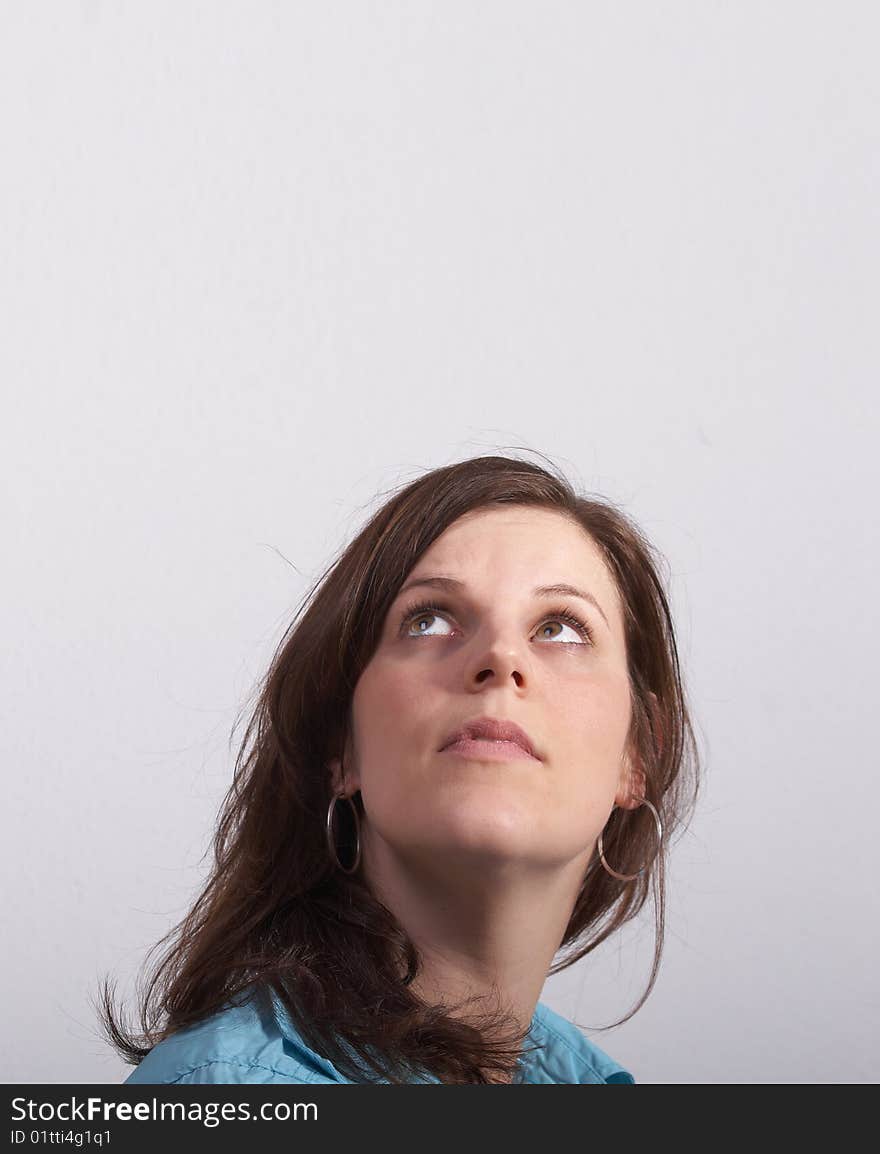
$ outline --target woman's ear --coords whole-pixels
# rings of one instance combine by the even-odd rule
[[[341,769],[341,764],[339,759],[334,759],[329,762],[328,767],[331,775],[332,791],[333,795],[338,795],[344,792]]]
[[[637,808],[640,804],[640,799],[646,797],[646,777],[643,766],[633,762],[628,754],[622,769],[615,803],[619,808],[630,809]],[[663,720],[658,700],[654,692],[648,691],[648,708],[651,728],[659,755],[661,754],[665,743]]]
[[[344,756],[345,765],[344,778],[341,758],[335,758],[328,762],[328,767],[330,771],[334,794],[344,794],[349,797],[360,788],[360,776],[357,770],[353,766],[353,760],[350,744],[346,738]]]
[[[644,771],[640,768],[634,768],[631,764],[626,763],[621,773],[618,791],[615,797],[615,804],[622,809],[634,809],[639,807],[646,794],[646,781]]]

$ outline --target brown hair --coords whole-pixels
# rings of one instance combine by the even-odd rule
[[[635,881],[622,882],[607,872],[593,853],[561,944],[568,952],[548,970],[553,975],[577,962],[640,912],[653,885],[656,920],[655,955],[648,986],[623,1023],[643,1005],[655,983],[663,947],[666,857],[672,834],[687,824],[695,805],[700,774],[699,755],[685,700],[669,605],[658,573],[660,559],[634,522],[610,501],[578,495],[564,475],[513,456],[480,456],[434,469],[394,492],[313,585],[279,644],[259,691],[215,830],[213,871],[189,913],[150,952],[172,938],[174,943],[139,997],[141,1037],[118,1024],[106,978],[99,1013],[108,1040],[129,1063],[137,1064],[159,1040],[218,1011],[252,987],[277,993],[304,1041],[354,1081],[371,1081],[373,1073],[395,1085],[411,1081],[413,1072],[428,1072],[444,1083],[482,1083],[511,1080],[525,1035],[496,1004],[480,1015],[461,1016],[476,996],[454,1006],[425,1003],[410,986],[420,967],[419,952],[390,911],[376,899],[359,871],[349,875],[332,864],[326,841],[326,816],[333,789],[328,762],[343,755],[354,689],[378,643],[388,609],[418,558],[457,518],[472,510],[513,504],[555,510],[581,525],[600,549],[621,596],[632,707],[627,742],[645,773],[646,795],[661,815],[664,835],[659,847],[650,808],[614,809],[603,831],[603,850],[617,872],[631,874],[650,862]],[[363,815],[360,793],[352,799]]]

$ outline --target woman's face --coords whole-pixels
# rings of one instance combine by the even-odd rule
[[[614,803],[632,805],[631,792],[643,792],[627,774],[624,745],[631,709],[620,604],[616,588],[596,546],[580,527],[554,511],[515,506],[467,513],[448,528],[419,559],[389,610],[377,650],[357,683],[353,700],[353,732],[345,762],[345,793],[361,790],[365,816],[361,833],[367,866],[381,838],[383,855],[431,870],[482,870],[557,869],[581,859],[584,868]],[[514,722],[527,732],[539,758],[482,761],[441,749],[445,739],[462,724],[483,716]],[[598,606],[573,594],[538,595],[534,589],[564,582],[594,596]],[[454,589],[416,585],[419,577],[453,577],[462,587]],[[582,620],[593,639],[555,612],[563,607]],[[408,615],[409,607],[425,599],[446,607]]]

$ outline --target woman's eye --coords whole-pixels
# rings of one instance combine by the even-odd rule
[[[434,613],[427,613],[423,612],[418,614],[410,619],[410,626],[414,625],[418,625],[433,618],[435,620],[443,621],[443,618]],[[426,630],[419,629],[415,634],[411,633],[410,636],[421,635],[426,635]]]
[[[574,641],[567,641],[571,644],[583,643],[582,638],[579,638],[577,630],[563,620],[551,619],[539,626],[539,633],[543,633],[549,628],[558,625],[563,629],[567,629],[574,637]],[[554,634],[557,638],[560,634]]]
[[[592,635],[587,625],[566,611],[549,615],[538,628],[537,634],[544,640],[555,641],[558,637],[563,637],[561,644],[572,645],[592,644]],[[448,625],[445,615],[448,611],[438,606],[421,606],[411,611],[405,616],[404,625],[407,637],[436,635],[426,622],[442,622]],[[555,626],[560,626],[560,632],[548,633]],[[565,639],[563,631],[567,630],[571,637]]]

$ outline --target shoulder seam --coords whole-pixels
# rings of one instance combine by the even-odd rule
[[[197,1071],[216,1064],[224,1064],[249,1069],[261,1069],[288,1079],[292,1076],[290,1071],[284,1071],[272,1066],[250,1061],[246,1061],[230,1057],[216,1057],[188,1067],[174,1078],[169,1080],[166,1084],[172,1085],[178,1082],[183,1078]],[[315,1075],[313,1071],[309,1071],[302,1063],[296,1063],[296,1073],[300,1070],[311,1075],[304,1081],[311,1082]]]
[[[605,1077],[584,1054],[578,1052],[566,1038],[543,1017],[542,1022],[544,1028],[556,1038],[572,1055],[589,1069],[604,1083]],[[615,1063],[615,1069],[609,1072],[614,1073],[628,1073],[619,1064]],[[585,1041],[590,1042],[584,1034]],[[578,1029],[573,1023],[573,1028]]]

